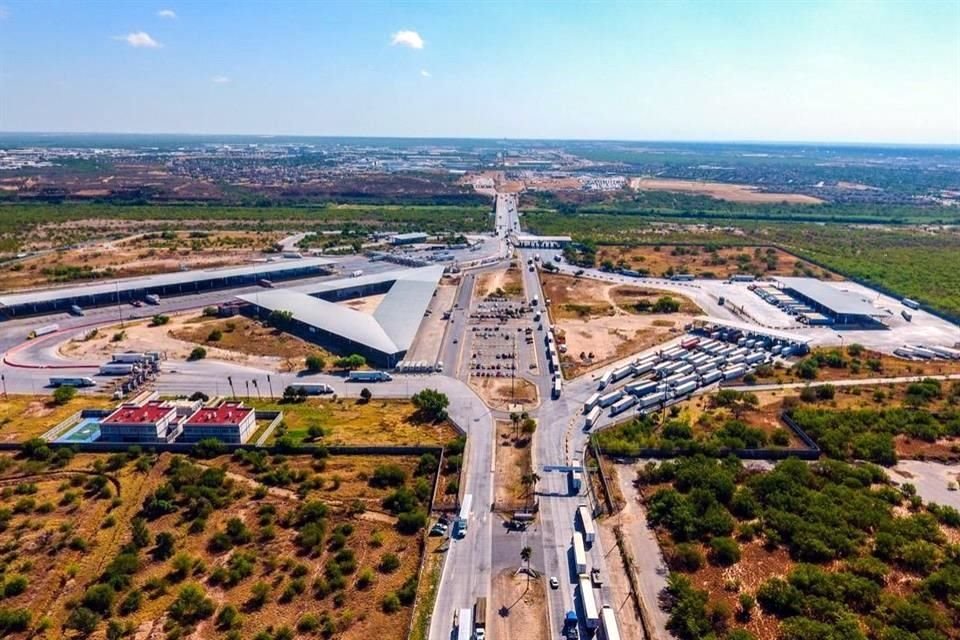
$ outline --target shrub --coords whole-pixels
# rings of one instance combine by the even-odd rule
[[[219,342],[222,338],[222,332],[219,328],[215,328],[208,334],[207,341],[210,342]]]
[[[206,349],[202,347],[198,346],[193,348],[188,357],[188,361],[194,361],[206,358],[207,353]]]
[[[161,314],[159,314],[152,317],[151,322],[151,326],[160,326],[168,324],[170,320],[169,316]]]
[[[710,545],[710,558],[713,563],[723,566],[729,566],[736,563],[740,560],[740,550],[736,541],[728,537],[718,537],[711,540]]]
[[[402,486],[406,480],[406,473],[402,467],[394,464],[388,464],[386,465],[378,465],[375,469],[369,481],[370,486],[382,488]]]
[[[381,560],[379,567],[379,570],[384,573],[391,573],[397,570],[400,566],[400,561],[396,554],[390,553],[386,553]]]
[[[12,597],[24,593],[29,585],[28,580],[24,575],[15,574],[6,578],[6,579],[3,583],[3,597]]]
[[[192,624],[198,621],[211,616],[216,608],[212,599],[206,597],[206,593],[200,585],[192,583],[182,586],[175,599],[168,608],[168,615],[174,620],[183,624]]]
[[[396,593],[392,592],[384,596],[381,603],[381,607],[384,612],[389,614],[397,612],[401,608],[401,604],[399,598]]]
[[[697,546],[689,543],[681,543],[676,546],[673,557],[673,563],[678,570],[692,572],[699,570],[703,566],[704,560],[703,555]]]
[[[82,604],[89,609],[99,614],[109,616],[111,610],[116,596],[115,590],[109,584],[97,584],[88,588],[83,597]]]
[[[58,386],[53,392],[53,400],[55,405],[64,405],[69,403],[77,394],[76,388],[69,386]]]
[[[307,370],[311,372],[320,372],[325,368],[326,362],[324,358],[318,354],[310,354],[305,359],[305,365]]]

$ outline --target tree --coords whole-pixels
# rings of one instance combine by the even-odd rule
[[[680,303],[671,297],[669,296],[663,296],[656,301],[653,306],[652,309],[654,313],[676,313],[680,308]]]
[[[58,386],[53,393],[53,400],[55,404],[61,406],[69,403],[77,394],[76,388],[69,386]]]
[[[293,313],[286,310],[274,309],[276,310],[271,311],[266,321],[271,325],[277,327],[284,327],[293,321]]]
[[[434,389],[425,389],[411,396],[411,401],[416,408],[419,416],[422,420],[429,422],[437,422],[447,419],[447,408],[449,405],[449,399],[446,394],[440,392]]]
[[[314,353],[309,355],[305,359],[305,365],[308,371],[314,373],[322,371],[326,365],[325,359],[319,354]]]
[[[132,528],[131,537],[133,545],[137,548],[140,549],[147,547],[151,541],[151,535],[146,525],[146,521],[142,518],[134,518],[132,522]]]
[[[372,398],[372,392],[367,387],[363,387],[360,392],[360,399],[365,403],[369,403]]]
[[[184,624],[191,624],[211,616],[214,612],[216,607],[212,599],[208,598],[203,588],[197,584],[191,583],[183,586],[178,593],[177,597],[167,610],[172,619]]]
[[[532,548],[529,546],[524,546],[521,550],[520,554],[522,561],[526,564],[527,582],[527,588],[529,588],[530,572],[530,563],[532,556]]]
[[[337,358],[333,365],[339,369],[358,369],[364,367],[366,364],[366,359],[364,356],[357,354],[352,354],[348,356]]]

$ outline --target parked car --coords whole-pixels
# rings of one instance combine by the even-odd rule
[[[559,587],[559,581],[557,577],[555,576],[551,576],[549,580],[550,587],[553,589],[558,589]]]

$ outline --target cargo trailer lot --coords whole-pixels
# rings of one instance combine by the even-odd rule
[[[952,347],[960,341],[960,327],[926,311],[910,309],[899,300],[851,281],[824,281],[824,285],[857,294],[869,301],[876,310],[886,328],[874,329],[844,329],[837,327],[812,327],[802,323],[779,307],[768,303],[750,289],[753,283],[703,279],[696,279],[690,282],[679,282],[658,278],[635,278],[588,268],[581,277],[592,277],[607,281],[636,285],[685,295],[701,307],[708,316],[726,320],[741,321],[765,329],[777,329],[810,341],[811,346],[829,346],[858,343],[872,349],[892,354],[895,349],[905,344],[929,344]],[[558,263],[561,272],[574,273],[580,269],[566,263]],[[912,314],[912,321],[907,321],[900,313],[905,310]],[[720,297],[724,298],[724,305],[719,304]]]

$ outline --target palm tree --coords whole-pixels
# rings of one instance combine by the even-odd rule
[[[520,414],[511,411],[510,415],[510,419],[513,425],[516,439],[518,431],[518,426],[520,422],[521,418]]]
[[[522,561],[526,564],[527,582],[527,588],[529,588],[530,570],[529,566],[532,554],[532,548],[529,546],[524,546],[520,553]]]

